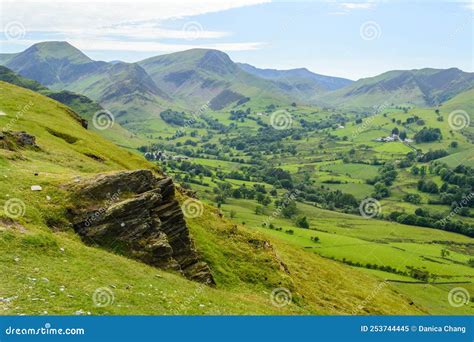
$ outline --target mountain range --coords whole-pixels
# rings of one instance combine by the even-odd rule
[[[67,42],[40,42],[17,54],[0,54],[0,63],[25,77],[36,81],[54,90],[66,90],[87,96],[113,112],[118,121],[125,124],[157,118],[160,111],[170,108],[186,110],[197,110],[208,103],[211,110],[217,110],[251,101],[258,101],[277,104],[293,102],[365,110],[388,102],[393,105],[431,106],[440,104],[456,95],[474,87],[474,75],[455,68],[445,69],[430,69],[389,71],[378,76],[353,81],[343,78],[320,75],[303,68],[287,70],[260,69],[248,64],[234,63],[225,52],[208,49],[193,49],[149,58],[135,63],[94,61]]]

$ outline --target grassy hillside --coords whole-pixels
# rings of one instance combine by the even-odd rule
[[[352,313],[362,303],[364,313],[423,313],[428,311],[421,306],[410,304],[410,299],[396,291],[390,286],[377,290],[377,297],[366,300],[381,282],[378,278],[343,264],[307,253],[294,245],[233,224],[221,218],[214,208],[205,206],[203,215],[188,222],[198,250],[211,267],[217,283],[217,288],[210,288],[189,281],[178,275],[158,270],[97,248],[85,246],[72,230],[65,218],[67,184],[78,178],[91,177],[99,172],[152,167],[147,161],[115,146],[94,133],[84,129],[67,112],[67,107],[53,100],[28,90],[1,81],[0,109],[5,115],[0,116],[0,125],[9,131],[22,130],[35,136],[38,147],[24,147],[11,142],[0,149],[0,187],[2,212],[0,218],[1,273],[5,276],[0,289],[2,296],[1,306],[3,314],[177,314],[263,314]],[[293,294],[292,304],[281,308],[271,305],[270,294],[277,287],[287,287]],[[95,307],[91,296],[99,288],[107,288],[108,294],[115,299],[105,307]],[[8,200],[14,200],[19,205],[20,213],[12,218],[13,208]],[[31,185],[40,185],[43,191],[30,191]]]
[[[6,82],[25,88],[38,92],[55,100],[64,104],[73,110],[77,115],[79,122],[81,118],[87,120],[88,124],[88,129],[98,132],[108,139],[120,145],[125,145],[128,147],[138,147],[146,141],[140,138],[123,128],[118,122],[114,122],[108,129],[104,130],[95,122],[94,116],[104,112],[105,110],[101,105],[87,97],[70,91],[54,91],[49,89],[38,82],[26,78],[18,75],[6,67],[0,66],[0,80]]]

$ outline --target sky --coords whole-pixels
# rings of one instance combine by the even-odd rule
[[[303,67],[320,74],[356,79],[378,75],[389,70],[456,67],[469,72],[474,71],[474,2],[412,1],[366,1],[358,2],[336,1],[222,0],[113,0],[62,0],[0,0],[0,51],[4,53],[19,52],[37,42],[63,40],[69,42],[95,60],[134,62],[148,57],[197,47],[218,49],[228,53],[234,61],[248,63],[261,68],[289,69]]]

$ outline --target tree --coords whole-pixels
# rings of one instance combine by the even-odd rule
[[[232,210],[230,212],[230,216],[231,218],[235,218],[236,216],[236,211]]]
[[[305,228],[308,229],[309,227],[309,223],[306,216],[301,216],[303,217],[299,217],[296,221],[296,225],[301,228]]]
[[[428,193],[438,193],[439,191],[437,184],[430,180],[424,181],[426,180],[420,180],[418,183],[417,187],[420,191]]]
[[[242,196],[241,190],[238,188],[237,188],[233,190],[232,193],[232,197],[236,198],[237,199],[241,198]]]
[[[419,204],[420,203],[422,198],[421,197],[419,194],[406,194],[403,199],[404,201],[415,204]]]
[[[283,207],[281,211],[282,215],[286,218],[290,218],[293,217],[297,212],[296,202],[292,201],[287,204],[287,205]]]
[[[407,135],[406,131],[402,131],[399,133],[399,137],[402,141],[406,140],[407,136]]]
[[[268,206],[272,201],[269,196],[265,196],[262,201],[261,203],[265,206]]]
[[[390,196],[390,192],[389,188],[383,183],[380,182],[376,183],[374,187],[375,191],[373,194],[373,197],[377,199],[381,199]]]
[[[441,257],[444,258],[445,258],[450,255],[450,254],[449,250],[445,249],[441,249]]]
[[[398,135],[399,134],[399,130],[398,127],[394,127],[396,128],[393,128],[391,133],[395,135]]]

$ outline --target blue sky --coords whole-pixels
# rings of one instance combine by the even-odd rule
[[[317,73],[355,79],[377,75],[388,70],[430,67],[440,68],[457,67],[466,71],[473,71],[474,6],[472,2],[438,2],[377,1],[361,2],[237,0],[182,1],[178,0],[94,1],[69,0],[59,3],[54,0],[3,0],[1,4],[1,21],[3,37],[0,41],[2,52],[18,52],[38,41],[53,40],[66,40],[82,50],[93,59],[135,61],[155,55],[199,47],[217,48],[228,53],[234,61],[245,62],[259,67],[285,69],[305,67]]]

